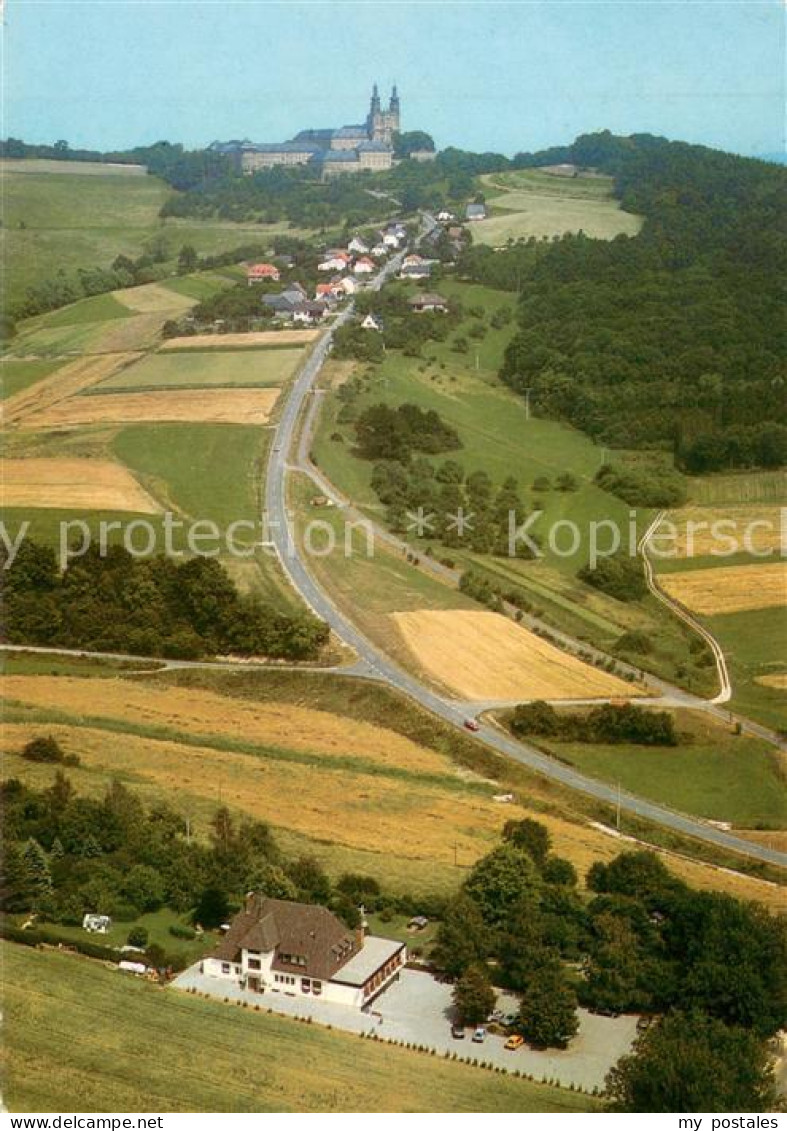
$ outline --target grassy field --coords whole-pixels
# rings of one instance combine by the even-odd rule
[[[614,178],[603,175],[579,175],[572,178],[557,176],[537,169],[522,169],[484,175],[481,179],[483,185],[490,191],[545,194],[563,198],[599,200],[613,200]]]
[[[13,358],[4,358],[0,363],[0,394],[3,400],[23,391],[54,372],[61,363],[57,360],[33,360]]]
[[[634,745],[589,744],[537,739],[538,744],[559,758],[600,779],[620,784],[624,789],[711,820],[728,821],[742,828],[780,829],[787,827],[787,759],[767,743],[755,738],[735,735],[726,727],[696,713],[681,711],[676,714],[682,742],[679,747],[648,748]]]
[[[142,1111],[284,1112],[455,1111],[477,1112],[596,1111],[600,1104],[590,1097],[435,1058],[286,1019],[159,988],[78,957],[3,944],[6,1050],[5,1101],[11,1112],[76,1110],[93,1112]]]
[[[704,619],[707,625],[721,643],[729,662],[733,687],[733,708],[778,730],[787,731],[787,716],[784,692],[777,688],[765,686],[757,682],[757,677],[786,669],[784,643],[787,638],[787,608],[783,607],[715,616]]]
[[[28,286],[45,281],[49,277],[53,263],[68,273],[81,267],[108,266],[118,254],[140,256],[144,245],[157,231],[159,210],[170,193],[166,184],[152,177],[111,173],[86,176],[80,173],[50,171],[27,173],[10,171],[4,177],[4,219],[8,298],[12,302],[21,297]]]
[[[177,510],[194,518],[211,520],[223,527],[236,520],[258,520],[258,495],[261,471],[264,465],[269,441],[268,433],[255,426],[213,424],[145,424],[125,427],[119,430],[112,444],[113,454],[136,473],[154,495]]]
[[[584,178],[564,179],[534,170],[523,170],[505,174],[492,174],[481,178],[487,190],[488,217],[471,225],[474,242],[500,246],[511,240],[557,236],[580,231],[593,238],[611,239],[620,234],[636,235],[642,224],[641,218],[623,211],[611,195],[611,184],[608,178]]]
[[[153,241],[162,242],[166,260],[175,260],[184,243],[193,246],[200,255],[216,254],[248,244],[261,244],[281,233],[300,234],[285,223],[268,225],[240,224],[217,220],[198,221],[160,220],[158,212],[172,191],[160,179],[115,167],[74,162],[3,162],[4,183],[3,230],[7,299],[12,303],[23,297],[27,288],[50,278],[53,263],[69,274],[81,268],[108,267],[119,253],[136,259]]]
[[[431,343],[424,349],[429,361],[407,358],[392,351],[374,372],[359,405],[382,401],[394,404],[408,401],[436,411],[458,431],[464,447],[452,454],[469,473],[482,468],[498,486],[511,474],[517,479],[528,510],[543,512],[532,529],[543,534],[563,519],[576,524],[584,535],[576,553],[552,552],[547,541],[543,543],[544,559],[531,562],[509,558],[495,558],[453,548],[443,553],[460,566],[471,566],[503,589],[518,589],[549,623],[608,650],[624,632],[636,629],[650,634],[655,646],[647,665],[664,678],[675,678],[676,668],[690,666],[688,640],[678,621],[664,618],[663,609],[654,599],[628,604],[606,597],[576,579],[576,571],[587,562],[589,523],[606,519],[614,520],[626,537],[630,518],[629,506],[593,484],[593,477],[605,458],[604,451],[579,432],[557,422],[527,416],[522,399],[498,383],[496,373],[512,329],[489,330],[480,345],[477,369],[474,358],[458,358],[447,343]],[[353,456],[354,429],[337,421],[342,402],[332,395],[325,397],[312,450],[317,464],[354,504],[371,517],[381,521],[384,512],[370,486],[373,464]],[[375,569],[385,558],[373,563],[350,563],[346,577],[337,565],[332,583],[352,596],[355,589],[379,611],[374,592],[389,589],[374,582]],[[460,298],[466,308],[479,305],[490,311],[511,301],[509,296],[483,287],[441,281],[441,289]],[[333,362],[327,367],[324,384],[333,389],[354,371],[350,362]],[[691,670],[689,677],[694,690],[714,690],[708,671]],[[578,480],[578,490],[565,492],[555,489],[556,477],[569,470]],[[433,581],[428,595],[419,587],[425,608],[450,607],[437,596]],[[549,490],[533,492],[532,483],[542,476],[550,482]],[[349,581],[350,571],[363,569],[369,579]],[[641,531],[651,515],[640,511],[636,528]],[[410,539],[419,550],[427,549],[427,540]],[[411,603],[400,603],[393,612],[414,607]],[[331,558],[316,568],[329,571]]]
[[[45,789],[57,768],[23,761],[18,752],[32,734],[51,733],[82,761],[67,772],[79,793],[100,797],[113,777],[121,780],[151,804],[163,800],[191,819],[196,837],[205,836],[218,803],[268,822],[286,855],[315,855],[334,878],[348,870],[374,876],[388,891],[418,896],[444,895],[456,889],[475,860],[496,843],[504,819],[528,815],[546,824],[557,852],[572,861],[581,877],[595,860],[610,860],[619,850],[619,843],[588,823],[588,816],[612,822],[612,815],[490,751],[381,687],[317,672],[174,672],[102,680],[99,696],[94,678],[27,676],[31,662],[23,660],[7,677],[3,750],[5,773]],[[666,864],[694,886],[726,891],[774,905],[780,893],[765,882],[669,855]],[[519,803],[500,806],[490,799],[494,791],[513,791]],[[624,832],[636,831],[624,820]]]
[[[248,387],[279,386],[292,377],[303,356],[303,350],[296,348],[269,350],[178,353],[156,353],[148,355],[135,365],[101,383],[100,392],[117,389],[142,390],[173,388]]]
[[[787,474],[782,470],[774,471],[750,471],[721,474],[692,478],[689,482],[691,500],[698,505],[727,505],[761,503],[783,503],[787,497]]]

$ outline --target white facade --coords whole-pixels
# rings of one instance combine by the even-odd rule
[[[327,981],[288,971],[274,969],[276,954],[275,950],[264,952],[242,949],[240,963],[227,961],[212,957],[205,958],[201,964],[201,972],[209,976],[239,984],[248,990],[261,993],[274,992],[293,997],[313,997],[359,1009],[385,989],[397,976],[406,963],[407,954],[405,945],[391,940],[370,936],[365,939],[363,948],[356,954]]]

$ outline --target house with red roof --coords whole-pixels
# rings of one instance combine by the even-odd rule
[[[274,264],[266,263],[256,263],[248,265],[246,270],[247,282],[250,286],[256,283],[268,281],[280,282],[280,271]]]

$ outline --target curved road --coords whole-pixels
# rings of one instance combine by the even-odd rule
[[[379,680],[405,694],[449,724],[462,729],[467,717],[467,705],[440,696],[385,655],[341,612],[311,574],[296,545],[287,500],[288,457],[293,450],[306,400],[329,352],[334,329],[352,317],[352,304],[318,342],[293,384],[276,431],[267,469],[264,502],[269,538],[293,587],[317,615],[326,621],[341,640],[355,650],[360,662],[355,673]],[[715,846],[782,867],[787,867],[787,855],[762,845],[747,842],[708,823],[641,798],[584,775],[482,721],[476,736],[496,751],[536,772],[628,813]],[[402,255],[395,257],[371,285],[378,290],[396,270]]]

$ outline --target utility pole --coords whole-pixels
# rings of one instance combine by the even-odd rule
[[[620,831],[621,819],[621,785],[619,780],[617,786],[616,820],[616,827],[617,831]]]

